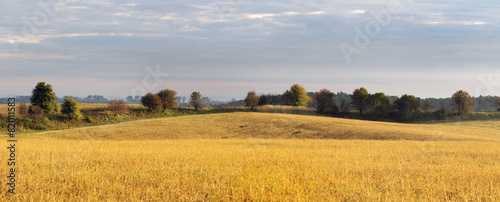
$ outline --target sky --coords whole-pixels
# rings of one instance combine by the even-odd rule
[[[326,88],[334,92],[351,92],[358,87],[366,87],[370,93],[381,92],[391,95],[411,94],[420,97],[450,97],[456,90],[466,90],[472,95],[500,95],[500,7],[497,1],[389,0],[380,1],[368,0],[311,1],[305,0],[264,1],[228,0],[140,0],[14,0],[0,2],[0,97],[29,95],[37,83],[42,81],[51,84],[58,97],[73,96],[102,95],[108,98],[124,98],[129,95],[141,95],[167,88],[176,90],[180,96],[187,96],[194,91],[200,91],[203,95],[216,100],[242,99],[252,89],[258,93],[281,93],[297,82],[311,92]]]

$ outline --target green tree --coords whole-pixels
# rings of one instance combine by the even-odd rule
[[[289,103],[293,106],[307,106],[310,100],[310,98],[307,94],[307,92],[303,87],[298,84],[295,84],[291,86],[291,87],[288,94]]]
[[[260,96],[259,99],[258,105],[261,106],[265,105],[269,105],[270,103],[269,95],[264,95],[264,94]]]
[[[318,103],[317,110],[319,114],[323,114],[329,110],[334,104],[334,93],[326,89],[322,89],[321,91],[315,92],[314,97]]]
[[[472,109],[473,105],[473,101],[471,97],[468,92],[460,90],[453,94],[452,99],[454,105],[458,113],[458,115],[469,114]]]
[[[250,107],[251,109],[252,112],[254,108],[254,107],[258,105],[259,103],[259,96],[256,95],[255,91],[249,91],[245,99],[246,106]]]
[[[369,96],[369,102],[372,109],[376,116],[381,117],[386,117],[389,115],[391,108],[391,103],[388,96],[381,92],[370,95]]]
[[[58,107],[56,103],[56,98],[57,100],[56,94],[54,93],[51,85],[44,82],[39,82],[36,86],[32,91],[32,95],[30,99],[32,106],[37,106],[41,108],[44,112],[48,114],[50,113],[57,112],[58,111]]]
[[[80,120],[82,117],[78,106],[78,102],[72,98],[68,97],[66,98],[65,98],[63,103],[61,112],[66,115],[67,115],[70,120]]]
[[[415,96],[405,94],[400,98],[395,101],[394,104],[398,111],[399,115],[402,120],[407,121],[411,120],[413,118],[413,114],[417,111],[420,106],[420,102],[417,100]]]
[[[191,105],[195,108],[196,111],[198,111],[200,107],[201,107],[203,103],[201,93],[199,92],[193,92],[190,96],[190,101],[189,101]]]
[[[162,107],[162,102],[161,98],[157,95],[152,93],[149,93],[142,97],[141,98],[141,102],[144,106],[148,107],[151,111],[155,111],[161,109]]]
[[[367,90],[363,87],[360,88],[355,90],[354,90],[352,95],[351,98],[351,105],[358,110],[360,114],[363,114],[363,112],[369,105],[369,94]]]
[[[177,108],[177,92],[173,90],[167,89],[165,89],[160,91],[156,94],[161,98],[162,106],[164,111],[168,108],[173,108],[173,109]]]

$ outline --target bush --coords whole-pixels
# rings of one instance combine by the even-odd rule
[[[42,123],[35,123],[31,125],[30,128],[34,130],[47,130],[47,126]]]
[[[438,109],[440,110],[435,110],[437,111],[433,112],[435,118],[439,120],[445,120],[447,116],[447,114],[445,110],[443,109]]]
[[[122,100],[114,99],[115,100],[111,100],[108,104],[108,110],[118,112],[123,112],[121,113],[127,112],[128,109],[126,105]]]
[[[44,115],[44,111],[41,107],[32,105],[29,108],[28,112],[30,117],[30,118],[37,119],[41,119]]]
[[[141,101],[144,106],[148,108],[150,109],[148,110],[155,111],[159,109],[162,108],[162,101],[160,97],[160,96],[157,95],[152,93],[149,93],[147,94],[141,98]]]
[[[28,106],[24,103],[20,104],[19,105],[19,106],[17,110],[19,115],[24,116],[28,115]]]
[[[82,116],[81,115],[78,106],[78,102],[73,99],[73,98],[68,97],[66,98],[65,98],[63,103],[62,106],[62,110],[61,112],[66,115],[67,115],[70,120],[81,120]]]

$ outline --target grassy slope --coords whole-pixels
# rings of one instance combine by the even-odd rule
[[[225,113],[140,121],[132,123],[66,130],[18,136],[18,194],[6,195],[6,188],[0,189],[0,201],[134,201],[138,200],[153,201],[391,201],[498,201],[500,197],[500,164],[499,135],[500,121],[467,122],[437,125],[417,125],[374,122],[300,115],[253,113]],[[308,138],[447,140],[485,140],[481,141],[405,141],[347,140],[317,140],[283,139],[284,138]],[[0,166],[0,175],[9,176],[8,171]],[[7,165],[7,158],[0,158],[0,164]],[[2,156],[8,157],[7,150],[3,150]],[[3,135],[0,140],[6,141]]]
[[[57,131],[42,133],[46,136],[70,139],[132,140],[182,139],[209,139],[242,138],[285,139],[291,138],[296,139],[306,138],[311,139],[358,139],[381,140],[465,140],[500,141],[500,121],[473,122],[435,125],[423,125],[377,122],[323,117],[282,114],[254,113],[236,112],[236,113],[212,114],[141,121],[131,123]],[[35,136],[40,134],[32,134]]]

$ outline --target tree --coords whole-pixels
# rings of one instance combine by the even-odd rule
[[[251,111],[253,111],[254,107],[258,105],[259,103],[259,98],[260,100],[259,96],[256,95],[255,91],[252,91],[248,92],[248,93],[245,99],[245,101],[246,105],[251,108]]]
[[[287,106],[292,105],[290,101],[291,93],[289,90],[286,90],[280,97],[280,102],[282,105],[286,105]]]
[[[323,89],[318,92],[315,92],[314,96],[316,100],[318,103],[317,110],[319,114],[322,114],[326,112],[330,108],[334,105],[334,93],[326,89]]]
[[[56,95],[53,91],[52,86],[43,82],[39,82],[36,86],[32,91],[32,95],[30,99],[32,106],[37,106],[44,110],[45,113],[51,113],[56,112],[58,111],[58,107],[56,103],[56,99],[57,99]]]
[[[348,112],[350,108],[350,103],[345,99],[341,99],[343,100],[339,101],[338,106],[339,106],[339,110],[342,112]]]
[[[68,97],[66,98],[65,98],[63,103],[61,112],[66,115],[67,115],[70,120],[80,120],[82,117],[79,110],[78,103],[77,101],[72,98]]]
[[[112,99],[108,104],[108,109],[112,111],[121,112],[125,112],[127,111],[127,107],[125,103],[121,100],[117,99]]]
[[[500,111],[500,97],[496,96],[495,99],[495,100],[497,107],[497,111]]]
[[[190,96],[190,98],[189,103],[194,107],[197,112],[200,107],[201,107],[203,103],[202,99],[201,94],[200,92],[193,92]]]
[[[165,89],[160,91],[156,94],[161,98],[162,106],[164,111],[168,108],[177,108],[177,96],[176,98],[177,93],[176,91],[168,89]]]
[[[376,115],[379,117],[385,117],[389,115],[391,108],[391,103],[388,96],[381,92],[370,95],[369,96],[369,102],[372,109],[375,115]]]
[[[162,108],[162,103],[161,99],[158,95],[151,93],[149,93],[142,97],[141,98],[141,102],[144,106],[148,107],[151,111],[155,111],[161,108]]]
[[[407,121],[411,120],[413,117],[414,112],[416,112],[420,106],[420,102],[417,100],[415,96],[406,94],[401,97],[402,98],[397,99],[394,103],[402,120]]]
[[[360,88],[355,90],[354,91],[351,97],[351,102],[352,106],[356,108],[359,111],[360,115],[364,113],[363,112],[369,105],[369,94],[367,90],[363,87]]]
[[[421,100],[421,106],[422,110],[427,111],[430,109],[430,101],[428,100]]]
[[[469,113],[472,109],[473,105],[473,101],[471,97],[468,92],[460,90],[453,94],[452,98],[453,104],[455,107],[459,115],[461,116],[461,115]]]
[[[264,94],[260,96],[259,99],[258,105],[261,106],[265,105],[269,105],[270,103],[269,95],[264,95]]]
[[[307,92],[303,87],[298,84],[293,84],[290,89],[289,100],[291,105],[294,106],[307,106],[310,100],[310,98],[307,94]]]

